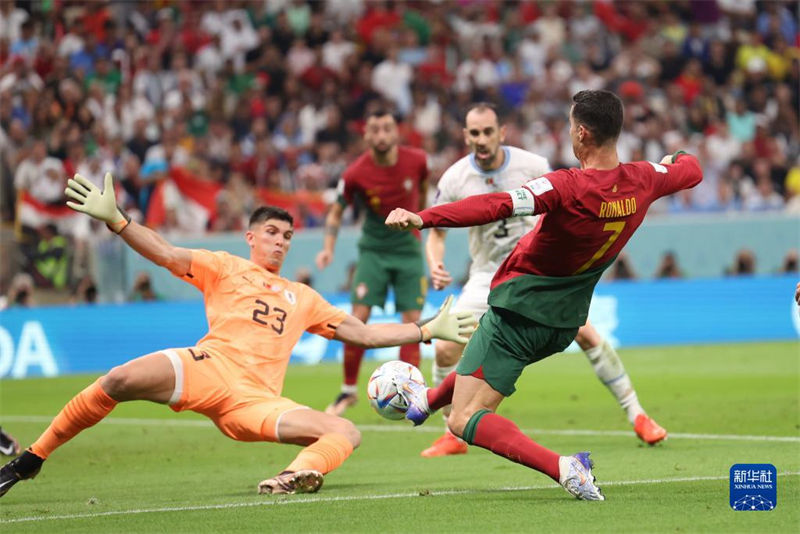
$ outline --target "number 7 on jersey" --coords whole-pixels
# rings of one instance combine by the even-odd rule
[[[603,231],[606,232],[613,232],[611,236],[608,239],[594,255],[574,273],[575,275],[583,273],[585,271],[604,255],[617,239],[624,228],[626,223],[625,221],[619,221],[615,222],[609,222],[604,224]]]

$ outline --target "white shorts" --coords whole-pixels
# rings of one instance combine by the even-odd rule
[[[488,300],[491,282],[494,276],[494,272],[477,272],[471,273],[468,280],[464,286],[453,307],[454,311],[468,311],[473,312],[477,321],[489,309]]]

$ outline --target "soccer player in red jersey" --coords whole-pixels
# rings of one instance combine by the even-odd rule
[[[398,125],[393,115],[385,109],[376,109],[368,114],[364,136],[369,149],[345,170],[339,185],[339,199],[331,207],[326,219],[326,232],[323,249],[316,257],[317,268],[323,269],[331,263],[344,207],[348,204],[359,203],[366,214],[359,244],[359,255],[351,292],[352,314],[364,322],[368,321],[372,306],[384,306],[389,285],[394,289],[396,309],[400,312],[404,323],[417,321],[424,304],[427,287],[419,231],[408,234],[393,232],[384,225],[385,218],[394,207],[415,211],[424,208],[427,186],[427,160],[424,151],[399,145]],[[344,348],[344,381],[339,395],[327,409],[326,413],[340,415],[357,401],[357,381],[364,348],[348,344]],[[419,343],[400,347],[400,359],[418,367],[420,359]]]
[[[565,349],[586,320],[593,290],[604,270],[610,265],[642,221],[650,204],[656,199],[696,185],[703,179],[698,159],[681,151],[664,157],[660,163],[644,162],[620,163],[615,146],[623,123],[623,106],[618,97],[609,91],[582,91],[574,95],[569,118],[573,150],[582,168],[559,170],[529,181],[523,187],[506,192],[488,193],[414,213],[399,208],[391,213],[385,223],[395,229],[472,226],[519,215],[542,214],[534,230],[523,236],[494,276],[489,297],[490,309],[483,316],[456,370],[437,388],[425,388],[409,381],[398,386],[410,406],[405,417],[420,425],[432,411],[452,402],[448,425],[451,431],[470,443],[549,475],[578,499],[605,500],[601,491],[594,483],[588,452],[563,457],[528,438],[513,422],[494,413],[501,401],[515,391],[515,383],[525,366]]]
[[[447,169],[438,181],[435,205],[453,202],[478,194],[510,190],[551,171],[549,164],[543,157],[512,146],[502,146],[506,128],[499,120],[496,110],[488,103],[479,103],[472,106],[465,116],[464,138],[471,152]],[[489,309],[488,298],[492,278],[500,265],[520,239],[536,226],[537,217],[515,217],[469,228],[469,248],[471,261],[468,278],[453,308],[472,311],[478,318]],[[621,359],[614,349],[588,321],[579,329],[575,342],[583,350],[597,377],[615,398],[625,412],[637,436],[652,446],[666,438],[668,432],[649,417],[639,401],[637,393]],[[433,227],[428,233],[425,249],[433,287],[441,290],[453,280],[444,265],[446,229]],[[455,369],[465,345],[439,340],[435,345],[435,359],[433,369],[433,384],[438,385]],[[424,458],[468,453],[468,445],[448,431],[420,453]],[[447,405],[441,409],[445,418],[450,411]]]

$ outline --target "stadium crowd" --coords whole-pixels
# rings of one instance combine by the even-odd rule
[[[620,144],[620,160],[659,160],[663,154],[682,148],[698,155],[704,167],[703,184],[652,207],[655,213],[782,211],[800,214],[800,131],[797,124],[800,83],[800,43],[797,2],[733,0],[539,2],[486,0],[384,2],[358,0],[298,1],[294,0],[105,2],[0,2],[0,215],[5,223],[15,222],[16,238],[38,284],[62,287],[85,280],[89,241],[107,233],[63,207],[65,180],[76,171],[101,186],[104,172],[110,169],[121,184],[120,200],[134,217],[169,235],[241,230],[252,208],[263,201],[291,209],[300,227],[320,226],[342,170],[364,149],[360,137],[365,110],[389,102],[401,117],[403,142],[427,151],[432,182],[464,152],[461,115],[469,102],[484,100],[497,104],[509,127],[506,142],[545,156],[554,168],[574,165],[566,120],[572,94],[581,89],[607,88],[620,94],[626,105],[626,121]]]

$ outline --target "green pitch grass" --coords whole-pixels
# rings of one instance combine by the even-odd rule
[[[164,407],[142,402],[120,405],[105,422],[85,432],[53,454],[36,480],[21,482],[0,501],[0,530],[11,533],[171,532],[582,532],[800,532],[800,349],[795,342],[623,350],[622,356],[646,410],[672,433],[669,440],[655,448],[639,444],[613,399],[596,379],[582,354],[558,355],[527,369],[516,394],[500,409],[542,444],[565,454],[591,449],[599,484],[604,490],[607,502],[578,502],[542,475],[477,448],[460,457],[422,459],[418,453],[437,437],[443,422],[435,415],[420,429],[378,418],[364,400],[347,414],[363,429],[363,444],[341,468],[328,476],[319,494],[277,497],[256,495],[256,483],[282,470],[298,450],[294,446],[232,442],[195,413],[176,414]],[[94,376],[1,382],[0,423],[28,445],[62,406]],[[729,469],[735,463],[773,463],[779,472],[777,508],[770,512],[733,512],[728,505]],[[322,410],[338,391],[340,366],[290,367],[285,395]],[[365,381],[376,364],[369,361],[361,372]]]

